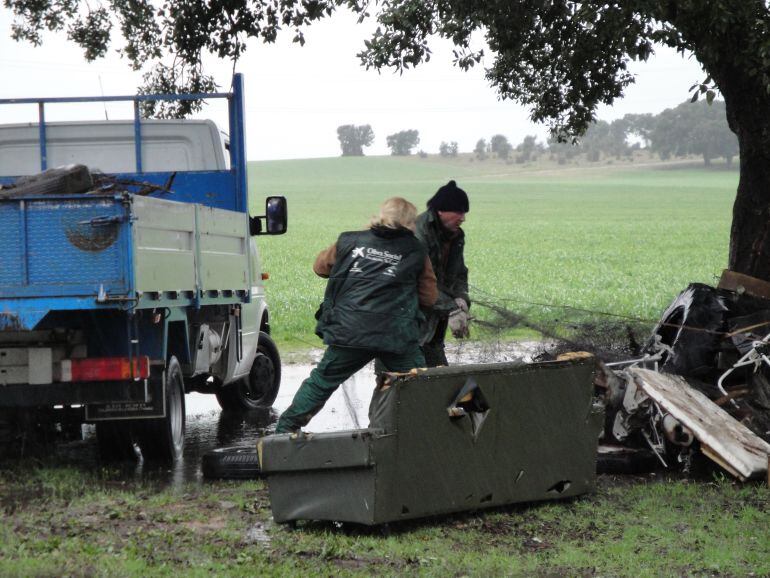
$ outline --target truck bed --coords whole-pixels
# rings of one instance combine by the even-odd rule
[[[7,315],[19,315],[22,326],[31,329],[45,311],[123,306],[158,307],[170,300],[179,305],[207,300],[242,301],[248,298],[250,283],[248,224],[246,213],[125,193],[116,195],[40,196],[0,200],[0,310]],[[26,316],[24,309],[38,311]]]

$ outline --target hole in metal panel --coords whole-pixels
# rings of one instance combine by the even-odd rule
[[[561,480],[549,488],[546,492],[553,492],[561,494],[568,489],[571,485],[571,480]]]
[[[463,420],[467,419],[470,423],[470,432],[473,439],[477,439],[486,418],[490,410],[490,407],[481,389],[478,385],[473,377],[469,377],[460,390],[447,410],[450,419]]]

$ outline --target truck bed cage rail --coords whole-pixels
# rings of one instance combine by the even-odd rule
[[[233,76],[232,92],[212,93],[129,95],[121,96],[63,97],[37,98],[14,98],[0,99],[0,105],[27,104],[38,104],[39,146],[41,164],[40,168],[42,172],[48,169],[45,105],[50,104],[96,102],[133,102],[134,144],[136,173],[143,173],[142,160],[142,140],[140,103],[151,101],[181,101],[223,99],[228,99],[229,134],[230,138],[230,169],[236,173],[236,210],[248,211],[243,108],[243,76],[239,73]]]

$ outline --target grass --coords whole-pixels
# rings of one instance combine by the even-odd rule
[[[426,576],[545,575],[675,576],[690,575],[770,575],[770,489],[762,485],[736,485],[720,477],[697,481],[653,476],[623,479],[601,476],[597,493],[574,500],[523,505],[393,525],[387,536],[375,529],[306,522],[294,530],[271,523],[268,494],[264,482],[216,482],[184,487],[162,487],[113,481],[109,472],[87,473],[72,469],[37,468],[0,472],[0,501],[5,512],[0,521],[0,573],[4,576],[100,575],[271,576],[422,575]]]
[[[545,164],[531,166],[509,165],[495,161],[471,162],[468,158],[362,157],[250,163],[251,199],[260,199],[269,194],[285,194],[289,201],[290,226],[286,236],[260,239],[264,267],[271,275],[268,288],[274,333],[281,347],[298,348],[321,345],[313,334],[314,316],[326,283],[310,270],[316,253],[335,241],[341,231],[364,227],[383,199],[395,195],[405,196],[421,208],[437,187],[453,177],[469,194],[472,206],[465,227],[467,236],[466,261],[470,270],[471,296],[476,302],[492,302],[542,321],[566,316],[564,310],[530,304],[564,305],[654,321],[672,298],[690,282],[715,283],[727,262],[731,208],[737,186],[737,171],[701,168],[697,163],[639,167],[631,163],[559,167]],[[474,308],[474,316],[489,320],[493,315],[482,307]],[[477,331],[473,335],[489,338],[490,334]]]

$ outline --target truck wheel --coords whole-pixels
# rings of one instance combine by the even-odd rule
[[[259,477],[261,472],[256,445],[242,445],[219,448],[204,454],[201,464],[203,477],[210,479],[255,479]]]
[[[185,417],[184,383],[181,368],[176,358],[172,356],[169,360],[165,373],[166,377],[165,402],[166,406],[166,417],[157,419],[135,421],[139,434],[139,444],[144,459],[174,460],[182,456],[184,447]]]
[[[119,461],[132,460],[136,458],[133,439],[131,433],[130,423],[126,421],[117,421],[113,422],[97,422],[95,426],[99,457],[103,460],[108,461],[115,460]]]
[[[277,347],[271,337],[266,332],[260,332],[257,353],[248,377],[237,381],[222,388],[216,393],[217,399],[222,409],[235,411],[251,410],[260,408],[271,407],[277,396],[279,390],[281,377],[281,362]]]

